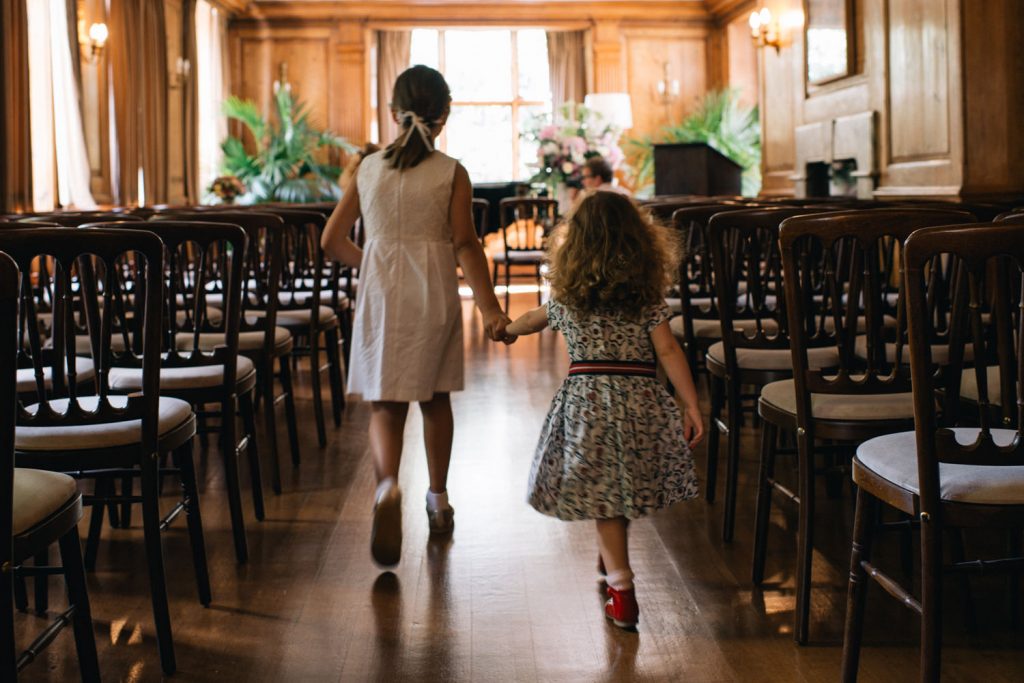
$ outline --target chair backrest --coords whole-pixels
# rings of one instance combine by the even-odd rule
[[[219,222],[162,220],[158,221],[106,224],[111,227],[149,231],[157,235],[164,244],[163,333],[161,365],[165,368],[211,365],[224,365],[225,390],[233,390],[238,351],[238,338],[241,321],[241,291],[244,261],[247,245],[247,235],[240,226]],[[214,348],[212,352],[202,350],[199,336],[204,333],[224,334],[224,344]],[[212,291],[221,294],[221,316],[210,316],[206,295]],[[129,367],[139,367],[138,358],[125,358]],[[191,339],[187,345],[181,341],[185,338]]]
[[[274,339],[272,332],[275,326],[279,304],[279,289],[282,267],[285,223],[278,215],[261,211],[226,211],[205,211],[200,213],[174,212],[159,213],[151,218],[151,222],[163,221],[200,220],[204,222],[225,223],[241,227],[247,235],[247,248],[243,269],[240,332],[259,331],[272,333],[265,336],[264,351],[268,354],[273,351]],[[245,314],[249,311],[260,311],[259,316]]]
[[[910,392],[910,376],[903,349],[906,320],[902,291],[897,287],[903,276],[898,254],[909,235],[919,228],[974,220],[970,213],[953,210],[899,208],[854,210],[791,217],[782,222],[779,234],[797,403],[798,419],[805,423],[810,419],[811,394],[877,394]],[[808,348],[824,346],[836,346],[839,366],[825,370],[809,368]],[[895,362],[889,362],[885,343],[891,341],[886,316],[895,316]],[[855,351],[860,336],[866,337],[866,352],[863,359]]]
[[[542,198],[510,197],[502,199],[499,206],[500,226],[506,252],[525,251],[534,251],[543,249],[543,237],[555,226],[558,216],[558,200]]]
[[[321,211],[272,206],[262,209],[281,218],[284,224],[282,248],[283,254],[279,295],[279,310],[286,309],[292,310],[303,309],[317,310],[323,298],[322,293],[325,283],[328,290],[328,299],[336,306],[339,296],[337,278],[326,279],[326,274],[331,271],[321,247],[321,238],[327,222],[327,216]],[[312,325],[316,326],[317,316],[311,316]]]
[[[782,270],[778,244],[779,226],[786,218],[822,211],[808,208],[774,207],[715,213],[708,221],[707,238],[710,243],[715,282],[716,303],[720,319],[727,372],[736,377],[738,372],[736,348],[769,349],[789,349],[788,323],[783,294]],[[747,332],[735,330],[734,320],[752,320],[753,324]]]
[[[154,233],[141,230],[127,230],[104,227],[80,230],[41,227],[31,230],[0,231],[0,249],[12,258],[24,274],[52,263],[50,299],[53,303],[50,369],[54,377],[66,376],[67,405],[56,405],[44,386],[44,357],[32,277],[22,278],[21,307],[18,329],[22,339],[28,340],[19,352],[27,356],[36,378],[36,407],[28,411],[22,405],[17,412],[18,426],[67,426],[142,419],[141,441],[147,452],[156,453],[161,334],[161,305],[163,278],[163,244]],[[76,298],[86,299],[101,296],[103,304],[86,308],[88,327],[93,340],[90,351],[96,377],[95,410],[82,404],[78,388],[73,303]],[[128,397],[124,405],[111,404],[108,374],[111,367],[128,364],[129,359],[143,369],[142,392]],[[138,351],[134,349],[126,330],[137,325]],[[123,335],[121,344],[111,344],[114,329]]]
[[[487,217],[490,210],[490,203],[487,199],[474,197],[472,200],[472,213],[477,236],[482,242],[487,232]]]
[[[1024,222],[1024,211],[1016,210],[1015,211],[1005,212],[1001,214],[994,219],[994,222],[1007,222],[1020,224]]]
[[[1020,438],[1024,417],[1021,389],[1024,384],[1024,345],[1019,331],[1021,290],[1024,279],[1024,232],[1019,225],[998,223],[985,225],[962,224],[921,229],[910,236],[903,251],[913,389],[921,512],[935,515],[939,508],[939,463],[951,463],[984,466],[1024,466],[1024,438]],[[931,346],[927,334],[931,323],[928,296],[929,271],[937,259],[952,259],[960,276],[955,281],[947,373],[935,374]],[[963,425],[956,408],[961,391],[961,362],[967,346],[972,347],[975,358],[993,359],[998,367],[998,387],[990,386],[987,363],[975,362],[974,375],[979,413],[969,417],[980,425],[980,433],[972,443],[960,443],[951,428]],[[1002,407],[1002,419],[994,419],[989,408],[997,395]],[[936,390],[945,394],[941,416],[936,407]],[[1011,430],[995,436],[993,430],[1001,427]],[[990,318],[986,325],[985,308]]]
[[[112,212],[58,212],[49,214],[42,214],[21,220],[25,222],[35,224],[55,224],[66,227],[79,227],[87,223],[101,223],[131,221],[143,221],[144,219],[138,216]]]
[[[707,236],[707,225],[712,216],[722,212],[743,210],[750,207],[733,204],[694,204],[677,209],[672,213],[672,227],[677,231],[682,253],[679,266],[678,284],[686,339],[694,339],[693,319],[718,320],[719,316],[715,294],[715,282],[710,245]]]
[[[0,566],[6,566],[13,560],[13,491],[15,428],[17,410],[16,377],[18,338],[19,270],[14,261],[6,254],[0,253]],[[13,572],[4,571],[0,590],[12,591]],[[0,643],[5,654],[13,655],[10,644]],[[8,618],[5,614],[1,618]]]

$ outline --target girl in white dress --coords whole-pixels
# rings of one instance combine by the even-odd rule
[[[360,270],[360,287],[356,305],[347,391],[372,403],[369,437],[378,484],[375,498],[371,552],[378,564],[389,566],[399,562],[401,546],[401,494],[397,482],[408,403],[418,401],[422,413],[429,474],[427,513],[431,533],[451,533],[454,521],[446,490],[453,430],[449,392],[463,389],[463,331],[456,265],[461,266],[481,313],[487,334],[493,341],[511,341],[504,333],[508,320],[495,297],[484,254],[475,231],[471,208],[472,190],[468,175],[462,165],[434,148],[434,141],[448,118],[451,100],[449,87],[440,73],[422,65],[403,71],[394,84],[391,109],[400,129],[398,138],[384,150],[367,156],[328,222],[321,242],[328,255]],[[366,238],[362,250],[348,238],[355,221],[361,217]]]

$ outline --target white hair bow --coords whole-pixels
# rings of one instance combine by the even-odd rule
[[[396,113],[396,117],[402,125],[409,119],[409,126],[399,144],[399,147],[404,147],[410,139],[414,130],[418,132],[428,150],[433,150],[431,129],[425,120],[413,111],[400,111]]]

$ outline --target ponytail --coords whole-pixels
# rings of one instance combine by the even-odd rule
[[[398,137],[386,147],[383,158],[390,162],[391,167],[399,170],[415,167],[433,152],[432,140],[449,109],[451,99],[450,90],[442,75],[434,69],[419,64],[401,73],[394,85],[391,106],[400,127]]]

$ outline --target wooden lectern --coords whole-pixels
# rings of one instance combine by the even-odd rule
[[[740,195],[742,167],[730,159],[704,143],[668,143],[654,145],[655,195]]]

